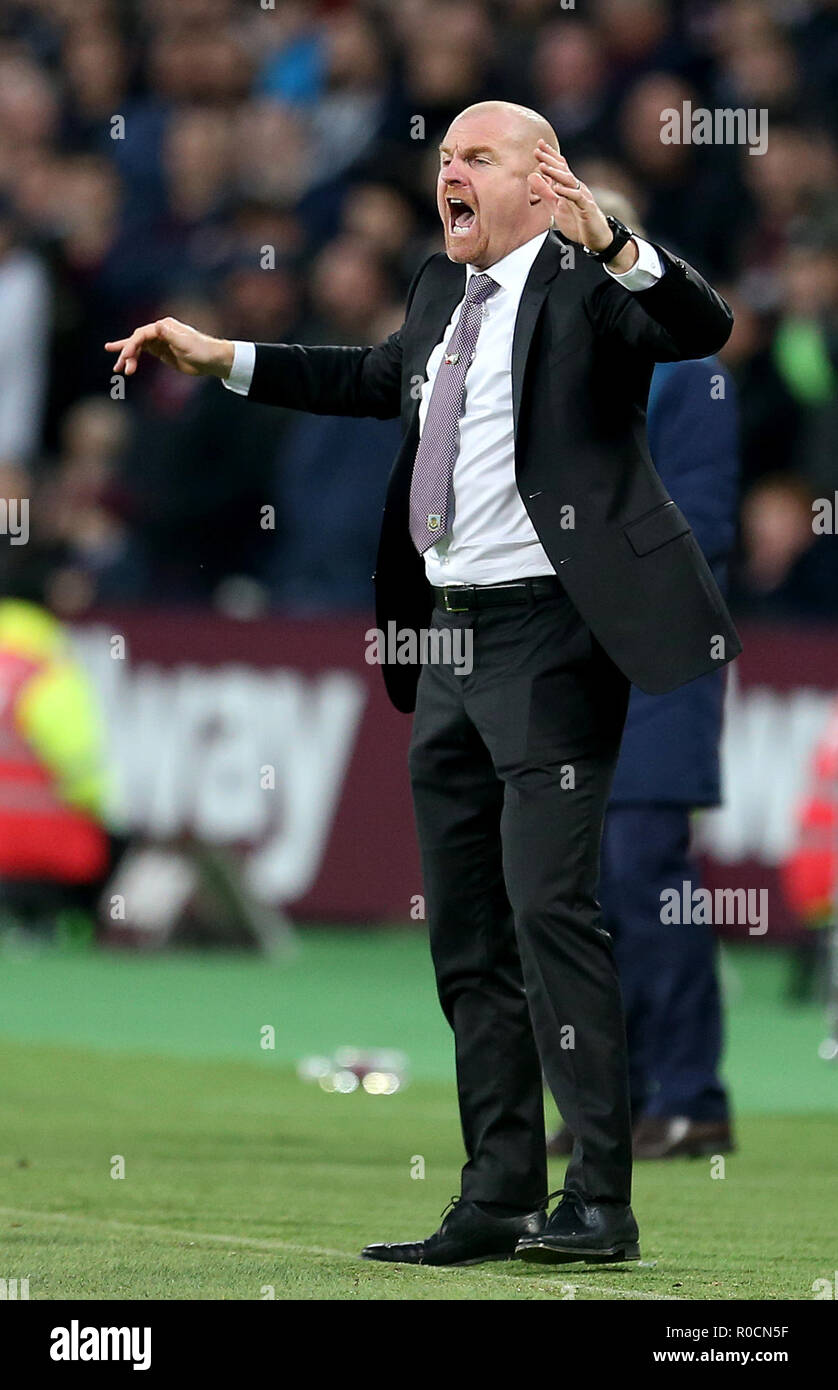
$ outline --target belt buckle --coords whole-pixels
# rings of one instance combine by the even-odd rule
[[[447,587],[443,589],[443,608],[446,613],[453,614],[468,612],[469,610],[468,606],[464,607],[458,607],[453,605],[450,598],[450,591]],[[464,590],[467,586],[463,586]]]

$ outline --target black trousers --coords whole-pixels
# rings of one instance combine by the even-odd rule
[[[421,855],[432,955],[441,1005],[454,1032],[460,1113],[467,1159],[462,1176],[462,1198],[530,1210],[543,1203],[547,1189],[542,1073],[576,1141],[564,1184],[592,1200],[630,1201],[631,1139],[624,1019],[610,937],[601,924],[597,887],[603,821],[626,714],[629,683],[600,648],[564,593],[554,597],[462,614],[433,613],[433,627],[472,629],[473,670],[459,675],[454,664],[426,664],[421,671],[410,752],[410,772]]]

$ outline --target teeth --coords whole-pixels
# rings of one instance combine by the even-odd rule
[[[452,235],[461,236],[467,235],[473,227],[476,216],[475,210],[461,198],[448,195],[446,199],[450,210],[450,231]],[[456,226],[456,219],[466,211],[472,212],[472,216],[466,225]]]

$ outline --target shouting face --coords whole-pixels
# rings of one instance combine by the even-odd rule
[[[551,215],[541,176],[536,172],[536,142],[541,136],[558,149],[556,137],[548,123],[534,112],[503,102],[485,102],[467,109],[453,121],[440,147],[440,169],[437,187],[437,205],[444,229],[446,253],[452,261],[471,264],[484,271],[515,249],[549,227]]]

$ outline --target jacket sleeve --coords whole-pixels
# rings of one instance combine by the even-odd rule
[[[727,341],[733,325],[733,315],[729,306],[693,267],[656,244],[664,269],[661,279],[648,289],[631,293],[603,271],[603,280],[595,286],[586,301],[589,317],[597,333],[615,336],[630,349],[645,351],[657,362],[703,358],[719,350]]]
[[[307,346],[295,344],[257,344],[254,371],[247,400],[318,414],[387,419],[398,417],[401,405],[402,328],[379,344],[367,347],[337,346]],[[407,316],[418,283],[430,258],[417,270],[408,292],[406,310]]]

